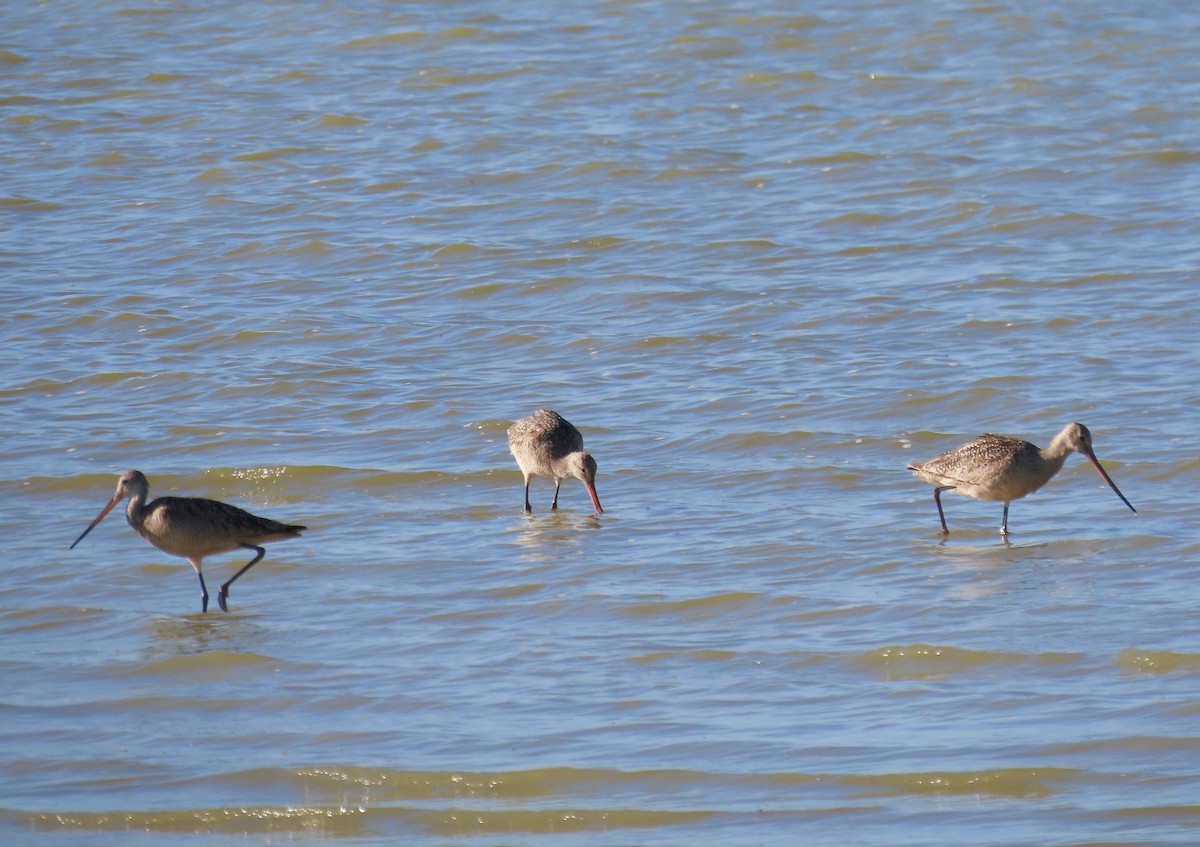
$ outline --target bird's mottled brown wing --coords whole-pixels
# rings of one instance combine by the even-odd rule
[[[913,469],[929,481],[943,485],[970,486],[981,485],[993,482],[1027,459],[1037,457],[1037,448],[1030,443],[1008,436],[986,433],[960,447],[925,462],[912,465]]]
[[[298,536],[305,527],[297,525],[288,525],[275,520],[254,515],[236,506],[210,499],[183,497],[163,497],[152,502],[146,509],[146,525],[158,534],[167,537],[186,535],[236,543],[262,543]]]
[[[508,430],[510,449],[516,450],[523,445],[539,453],[544,453],[556,458],[583,450],[583,438],[578,429],[556,412],[546,409],[540,409],[530,415],[516,422]]]

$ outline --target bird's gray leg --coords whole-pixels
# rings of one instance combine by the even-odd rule
[[[209,597],[202,571],[202,557],[189,557],[188,560],[196,573],[199,579],[201,590],[202,608],[202,612],[207,612]]]
[[[941,492],[949,490],[954,490],[956,486],[941,486],[935,488],[934,496],[940,519],[942,528],[944,534],[948,534],[949,532],[944,516],[943,508],[941,503],[940,496]]]
[[[557,502],[561,485],[562,480],[557,478],[555,492],[551,507],[552,511],[557,509]]]
[[[227,605],[227,601],[230,585],[254,565],[263,558],[266,552],[264,548],[245,543],[243,543],[239,546],[256,551],[256,557],[244,566],[220,587],[218,598],[218,602],[222,611],[228,611]]]
[[[525,479],[524,500],[524,511],[527,513],[532,513],[532,509],[529,498],[529,493],[530,479],[527,475]]]
[[[1007,522],[1009,507],[1009,503],[1006,502],[1004,505],[1001,530],[1001,535],[1008,535],[1007,526]]]

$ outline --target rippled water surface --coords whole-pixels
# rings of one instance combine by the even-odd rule
[[[701,845],[1191,845],[1200,841],[1200,708],[1197,287],[1200,283],[1200,10],[1188,4],[958,2],[821,5],[776,3],[134,3],[12,5],[0,36],[0,422],[0,644],[0,841],[60,845],[240,844]],[[301,539],[277,543],[232,589],[229,612],[202,612],[192,569],[140,540],[116,512],[68,551],[130,467],[145,471],[154,494],[208,496],[309,528]],[[997,533],[1002,505],[944,496],[951,535],[942,537],[930,488],[903,468],[990,430],[1045,443],[1073,419],[1091,427],[1098,456],[1139,512],[1131,514],[1078,455],[1045,489],[1012,505],[1008,541]],[[600,517],[574,480],[551,513],[552,484],[537,478],[529,517],[504,430],[539,405],[557,409],[581,428],[599,464]],[[205,560],[210,589],[250,558],[232,553]]]

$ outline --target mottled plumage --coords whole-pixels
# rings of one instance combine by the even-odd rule
[[[546,409],[540,409],[515,423],[507,431],[510,450],[523,473],[525,485],[525,512],[532,512],[529,497],[530,480],[535,474],[553,478],[556,485],[552,509],[556,509],[561,480],[571,477],[581,480],[587,489],[597,515],[603,512],[594,483],[597,465],[593,457],[583,451],[583,437],[577,429],[556,412]]]
[[[211,499],[167,496],[146,504],[149,486],[147,478],[138,470],[129,470],[120,477],[115,494],[98,516],[71,546],[72,550],[125,496],[129,497],[125,515],[130,526],[155,547],[171,555],[186,558],[198,574],[202,595],[202,611],[207,611],[208,595],[202,571],[202,559],[209,555],[245,548],[256,552],[256,556],[220,587],[218,601],[221,609],[226,611],[230,585],[266,554],[261,544],[297,537],[307,527],[287,524],[256,516],[237,507]]]
[[[944,533],[948,533],[940,498],[942,491],[953,490],[976,499],[1004,502],[1001,533],[1006,535],[1009,503],[1041,488],[1060,470],[1069,452],[1080,452],[1091,461],[1102,477],[1132,511],[1136,511],[1101,466],[1093,451],[1090,432],[1084,424],[1072,423],[1065,427],[1053,440],[1048,448],[1040,449],[1031,443],[1017,438],[989,433],[982,435],[962,446],[925,462],[913,463],[907,467],[919,478],[936,486],[934,495]]]

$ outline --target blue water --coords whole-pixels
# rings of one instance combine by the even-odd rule
[[[1196,210],[1200,203],[1198,12],[1123,4],[889,3],[823,8],[778,4],[381,4],[54,4],[8,9],[0,42],[0,279],[1,569],[0,830],[4,842],[73,845],[288,843],[388,844],[971,845],[1195,844],[1198,827],[1196,561],[1200,540],[1188,493],[1197,490]],[[145,471],[154,495],[208,496],[309,528],[302,539],[277,543],[232,589],[229,613],[202,612],[192,569],[141,541],[116,511],[70,551],[128,468]],[[1132,515],[1079,456],[1044,489],[1011,505],[1008,541],[998,535],[1001,506],[947,494],[944,538],[929,487],[903,469],[989,430],[1045,443],[1073,419],[1090,426],[1098,457],[1139,512]],[[539,405],[557,409],[579,427],[599,464],[600,518],[573,480],[550,513],[551,483],[535,479],[529,517],[504,430]],[[232,554],[204,560],[210,590],[250,558]]]

